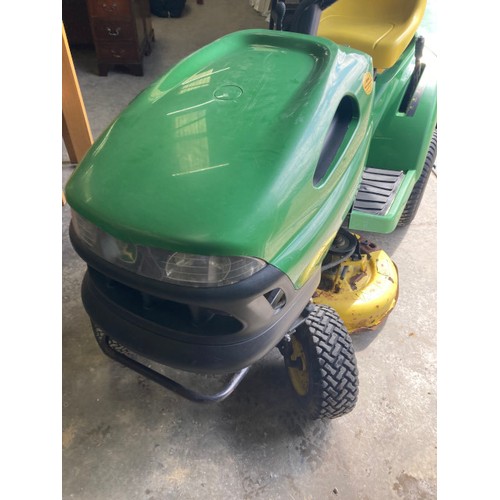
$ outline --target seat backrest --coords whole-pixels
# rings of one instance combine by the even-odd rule
[[[425,10],[426,0],[339,0],[329,8],[329,12],[339,15],[345,15],[350,17],[369,18],[382,21],[386,20],[399,21],[399,23],[406,23],[417,12],[421,11],[422,3]]]
[[[348,45],[371,55],[377,68],[387,68],[393,65],[406,48],[415,34],[425,12],[426,0],[339,0],[322,13],[317,34],[343,45]]]

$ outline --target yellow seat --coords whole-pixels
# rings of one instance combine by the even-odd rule
[[[331,40],[341,45],[346,45],[362,51],[372,56],[374,67],[378,69],[387,69],[394,65],[408,45],[413,37],[423,17],[426,5],[426,0],[339,0],[322,12],[317,35]]]

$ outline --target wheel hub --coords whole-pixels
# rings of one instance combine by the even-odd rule
[[[299,341],[294,334],[291,338],[291,343],[292,351],[290,354],[288,361],[288,371],[291,382],[296,392],[301,396],[305,396],[309,389],[309,374],[306,355],[300,341]]]

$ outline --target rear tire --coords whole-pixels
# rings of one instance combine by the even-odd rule
[[[358,373],[355,355],[351,339],[342,321],[336,312],[329,307],[322,305],[317,305],[304,322],[291,337],[291,347],[289,356],[285,356],[285,364],[292,387],[301,407],[310,419],[333,419],[344,415],[352,411],[356,404],[358,395]]]
[[[434,131],[429,147],[422,172],[418,180],[413,189],[400,218],[398,223],[398,227],[404,227],[410,224],[414,218],[417,212],[423,196],[424,191],[430,176],[437,154],[437,130]]]

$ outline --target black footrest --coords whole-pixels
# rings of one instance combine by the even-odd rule
[[[353,206],[353,210],[370,213],[374,215],[385,215],[388,211],[400,185],[405,175],[403,171],[396,171],[367,167],[363,174],[362,180]]]

